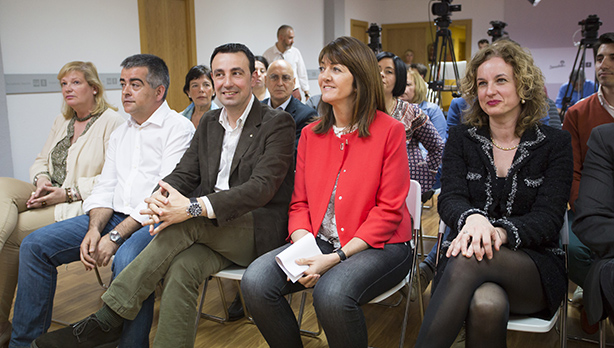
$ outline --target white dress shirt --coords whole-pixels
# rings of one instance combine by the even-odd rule
[[[283,53],[279,51],[276,45],[274,45],[266,50],[262,55],[268,60],[269,64],[276,60],[282,59],[290,63],[295,74],[297,78],[296,81],[295,88],[300,87],[305,92],[309,92],[309,84],[308,77],[305,64],[303,60],[302,56],[300,52],[296,47],[292,47],[284,52]]]
[[[234,128],[230,124],[228,120],[227,110],[223,107],[219,117],[219,122],[225,131],[224,135],[220,160],[220,165],[214,189],[215,192],[218,192],[230,189],[229,183],[230,171],[235,152],[246,120],[252,107],[255,97],[253,94],[249,103],[239,119],[238,119]],[[214,210],[210,201],[205,195],[201,197],[205,205],[207,217],[210,219],[215,219],[216,217]]]
[[[86,213],[95,208],[110,208],[117,212],[129,215],[139,222],[144,222],[150,216],[140,214],[139,211],[146,208],[145,198],[149,197],[159,181],[170,173],[175,167],[188,147],[195,131],[193,124],[186,118],[170,109],[166,101],[141,125],[131,118],[113,132],[109,140],[104,167],[98,181],[94,186],[92,193],[83,203],[83,208]]]
[[[605,97],[603,93],[603,86],[600,86],[598,90],[598,97],[601,104],[608,113],[613,117],[614,117],[614,106],[609,104]]]

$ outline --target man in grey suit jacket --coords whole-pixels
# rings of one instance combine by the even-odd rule
[[[318,116],[317,111],[301,103],[299,100],[292,96],[292,94],[296,79],[291,64],[284,60],[276,60],[269,65],[266,78],[266,86],[271,97],[263,100],[262,103],[270,106],[275,109],[281,109],[291,114],[295,121],[296,125],[296,134],[295,149],[297,148],[302,129],[309,123],[313,122],[314,118]]]
[[[287,213],[293,187],[293,148],[295,137],[295,123],[288,113],[270,108],[258,102],[252,94],[252,83],[255,79],[254,57],[250,50],[242,44],[227,44],[214,49],[211,60],[212,74],[217,96],[224,108],[205,113],[190,146],[173,172],[160,182],[160,188],[146,201],[149,205],[143,213],[150,215],[150,233],[157,235],[149,245],[114,281],[102,298],[105,304],[101,310],[71,327],[50,333],[37,339],[35,347],[92,347],[114,342],[120,336],[122,320],[134,318],[143,301],[153,291],[160,280],[164,278],[164,290],[162,295],[158,328],[154,346],[169,347],[186,344],[195,338],[194,319],[197,313],[196,306],[199,284],[210,275],[233,264],[246,266],[258,256],[282,244],[287,236]],[[199,190],[197,197],[186,198],[197,186]]]
[[[608,315],[610,320],[614,320],[614,140],[614,124],[606,124],[595,127],[592,131],[587,144],[589,148],[584,161],[578,196],[575,204],[576,212],[573,229],[579,239],[598,256],[592,264],[584,282],[584,302],[589,324],[594,324]]]

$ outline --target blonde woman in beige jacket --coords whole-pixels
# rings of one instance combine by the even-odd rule
[[[12,178],[0,178],[0,348],[10,339],[11,327],[8,320],[17,282],[19,255],[19,249],[22,239],[37,229],[55,222],[83,214],[81,202],[88,197],[103,167],[108,139],[115,128],[125,121],[106,100],[104,94],[104,88],[92,63],[76,61],[65,64],[60,71],[57,77],[60,83],[64,100],[62,112],[55,120],[45,145],[30,169],[31,184]]]

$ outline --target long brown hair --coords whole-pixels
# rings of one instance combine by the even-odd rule
[[[357,126],[359,137],[365,137],[370,135],[368,129],[375,117],[376,110],[386,112],[383,86],[375,54],[369,47],[357,39],[352,37],[343,36],[334,40],[322,49],[318,59],[320,64],[326,57],[331,63],[345,65],[353,76],[353,86],[355,90],[354,99],[354,106],[349,127]],[[333,107],[322,100],[319,107],[320,115],[320,121],[314,128],[315,134],[322,134],[328,132],[334,123]]]

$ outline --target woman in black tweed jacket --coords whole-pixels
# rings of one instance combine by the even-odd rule
[[[465,322],[467,347],[505,347],[507,322],[510,313],[548,317],[554,313],[564,296],[566,279],[563,251],[559,248],[559,237],[571,185],[573,166],[569,134],[540,124],[539,120],[546,111],[546,102],[541,71],[534,64],[531,56],[515,43],[503,40],[479,52],[468,65],[463,87],[467,100],[474,100],[466,114],[465,124],[451,129],[444,152],[440,194],[438,208],[441,218],[451,229],[450,236],[443,246],[436,279],[437,283],[418,337],[417,347],[449,347]]]

